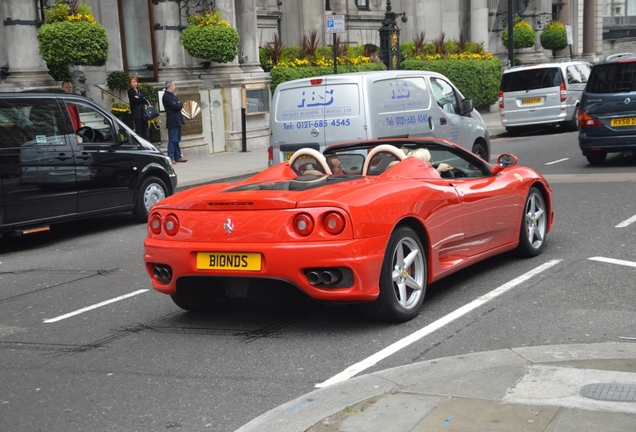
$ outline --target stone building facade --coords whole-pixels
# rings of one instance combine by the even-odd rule
[[[572,56],[594,62],[614,52],[629,51],[636,37],[636,0],[324,0],[218,0],[214,2],[226,20],[238,29],[241,39],[238,57],[230,63],[209,65],[190,56],[181,45],[180,36],[189,15],[198,11],[211,0],[84,0],[93,10],[96,20],[106,28],[110,46],[105,67],[82,67],[88,87],[87,95],[108,108],[114,99],[105,89],[106,75],[111,72],[125,70],[160,89],[167,80],[177,81],[180,100],[194,100],[202,106],[202,114],[186,123],[182,147],[187,156],[229,151],[243,151],[267,146],[269,135],[269,75],[260,66],[258,49],[279,33],[285,46],[296,44],[302,37],[316,31],[324,46],[332,43],[325,27],[325,17],[330,14],[345,15],[346,31],[340,37],[342,42],[351,45],[380,45],[378,32],[389,6],[404,20],[397,19],[401,42],[411,41],[422,32],[429,41],[443,34],[449,39],[459,39],[461,31],[469,40],[483,43],[487,50],[496,53],[506,65],[507,52],[501,41],[501,34],[506,22],[508,4],[512,4],[514,13],[522,16],[539,32],[553,16],[572,27]],[[0,91],[57,88],[61,84],[52,80],[38,51],[37,30],[43,19],[43,10],[56,0],[0,0]],[[514,55],[525,63],[552,61],[552,53],[542,50],[537,38],[536,46],[517,51]],[[563,50],[556,57],[569,57],[569,50]]]

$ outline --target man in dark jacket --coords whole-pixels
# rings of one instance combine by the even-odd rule
[[[162,100],[163,105],[166,111],[166,119],[169,137],[168,148],[168,154],[173,164],[180,162],[188,162],[181,153],[180,144],[182,133],[182,125],[185,124],[181,111],[183,104],[174,93],[177,85],[172,81],[165,82],[165,90]]]

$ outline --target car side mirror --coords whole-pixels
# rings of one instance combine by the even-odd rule
[[[473,109],[473,104],[472,99],[463,99],[461,102],[461,115],[464,115],[470,113]]]
[[[497,160],[497,166],[493,167],[492,174],[496,174],[500,172],[504,169],[513,166],[517,165],[518,161],[517,157],[511,154],[501,154]]]
[[[130,136],[127,130],[123,128],[122,128],[118,130],[119,139],[119,143],[121,144],[128,143],[130,140]]]

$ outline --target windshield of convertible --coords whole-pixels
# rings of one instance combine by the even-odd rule
[[[295,179],[277,182],[256,183],[238,186],[227,190],[227,192],[246,191],[264,191],[279,190],[300,191],[313,189],[329,185],[350,181],[361,178],[361,176],[328,176],[322,175],[318,176],[313,174],[301,176]]]

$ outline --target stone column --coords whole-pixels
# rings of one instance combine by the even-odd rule
[[[488,22],[488,7],[487,0],[470,0],[470,40],[477,43],[484,43],[485,50],[488,51],[489,42],[488,37],[489,29],[487,24]]]
[[[570,4],[570,0],[566,2],[565,1],[557,19],[559,21],[565,25],[571,25],[572,19],[571,21]],[[570,54],[570,48],[569,46],[564,49],[557,52],[557,56],[563,58],[569,58]],[[574,47],[571,48],[574,49]]]
[[[180,16],[179,3],[171,1],[166,1],[153,5],[153,15],[156,27],[154,34],[156,46],[157,59],[159,68],[159,81],[178,80],[186,78],[189,74],[186,69],[186,56],[190,63],[195,63],[193,59],[187,55],[185,49],[181,43],[180,37],[181,33],[179,26],[187,26],[187,18]],[[197,63],[202,60],[196,60]]]
[[[264,72],[260,65],[257,35],[257,17],[255,0],[243,0],[236,3],[237,20],[237,29],[240,35],[239,56],[239,62],[243,71],[248,72]]]
[[[40,19],[34,2],[19,0],[2,0],[2,16],[7,17],[3,23],[4,36],[3,43],[6,54],[6,64],[1,66],[8,66],[10,74],[2,85],[7,92],[12,86],[16,90],[23,88],[45,88],[56,86],[56,83],[48,73],[47,65],[40,56],[37,35],[38,28],[35,23]]]
[[[596,56],[596,1],[592,0],[584,0],[583,21],[583,56],[585,57],[592,58]]]

